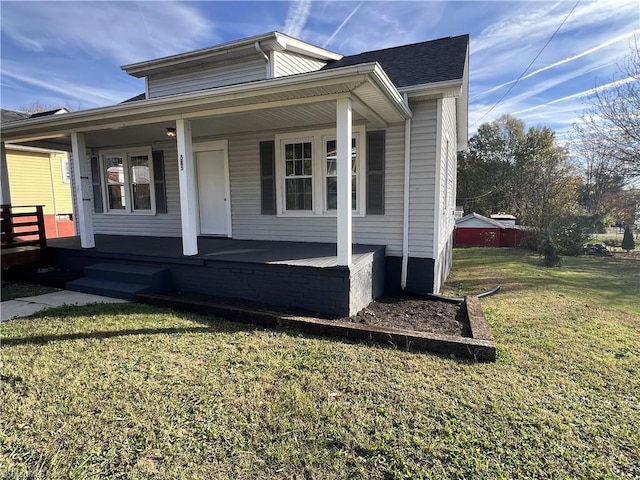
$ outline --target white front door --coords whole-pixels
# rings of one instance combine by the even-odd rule
[[[228,214],[229,205],[226,162],[225,150],[208,150],[195,152],[197,175],[200,225],[200,233],[204,235],[229,235]]]

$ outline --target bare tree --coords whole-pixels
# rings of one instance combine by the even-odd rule
[[[630,180],[640,176],[640,48],[639,41],[637,37],[630,49],[630,53],[618,64],[619,72],[608,84],[597,87],[590,98],[591,105],[584,113],[575,127],[577,151],[592,167],[595,161],[598,165],[622,175]]]
[[[67,100],[64,105],[43,104],[39,101],[36,101],[27,106],[20,107],[18,111],[31,114],[61,109],[64,108],[69,111],[77,111],[82,109],[82,106],[79,104],[73,104]]]

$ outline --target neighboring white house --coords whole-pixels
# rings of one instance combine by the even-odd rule
[[[275,31],[195,51],[123,66],[125,73],[145,80],[145,94],[117,105],[15,122],[2,126],[2,141],[72,151],[76,216],[83,248],[94,247],[94,234],[181,237],[185,257],[198,254],[198,235],[218,235],[240,239],[336,243],[338,266],[352,266],[352,243],[386,246],[386,286],[392,290],[402,285],[416,292],[438,292],[450,269],[456,200],[456,152],[467,147],[468,79],[469,35],[451,37],[348,56],[343,56]]]

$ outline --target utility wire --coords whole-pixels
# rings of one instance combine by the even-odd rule
[[[472,125],[472,127],[479,123],[483,119],[494,109],[499,105],[502,101],[511,91],[527,72],[553,39],[568,19],[579,4],[581,0],[577,0],[577,1],[571,10],[564,19],[542,48],[525,69],[516,80],[509,88],[491,108],[479,119]]]

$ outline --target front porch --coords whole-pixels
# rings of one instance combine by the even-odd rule
[[[238,240],[226,238],[198,237],[198,255],[184,256],[182,239],[178,237],[162,237],[95,235],[95,248],[81,248],[80,237],[52,239],[49,244],[55,267],[76,270],[99,263],[115,263],[164,267],[170,271],[174,289],[183,291],[250,300],[276,305],[300,307],[312,311],[344,316],[354,314],[384,292],[385,279],[385,247],[354,244],[351,267],[338,266],[336,244],[326,243]]]

